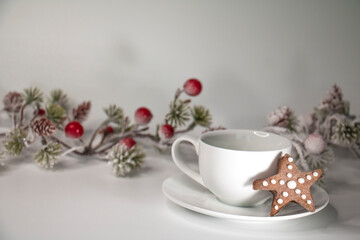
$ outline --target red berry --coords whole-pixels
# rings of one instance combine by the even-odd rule
[[[105,132],[108,134],[110,134],[114,132],[114,130],[111,126],[107,126],[105,129]]]
[[[43,109],[39,109],[34,111],[34,115],[38,115],[42,116],[45,115],[45,110]]]
[[[45,110],[43,109],[39,109],[38,114],[42,116],[45,115]]]
[[[165,124],[161,126],[159,130],[159,134],[162,139],[169,139],[173,137],[174,135],[174,129],[171,125],[167,124]]]
[[[82,125],[78,122],[77,121],[73,121],[68,123],[65,128],[65,133],[66,137],[73,138],[78,138],[82,137],[82,136],[84,132]]]
[[[195,96],[199,95],[202,89],[202,85],[200,81],[197,79],[193,78],[191,79],[190,79],[185,82],[183,87],[186,94],[188,94],[190,96]]]
[[[133,138],[129,137],[128,137],[121,139],[119,142],[119,146],[125,145],[127,149],[131,149],[135,144],[136,146],[136,142]]]
[[[148,108],[144,107],[141,107],[137,109],[135,113],[135,122],[140,125],[145,125],[149,123],[153,117],[151,112]]]

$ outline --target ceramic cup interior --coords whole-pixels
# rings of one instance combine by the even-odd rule
[[[291,143],[285,138],[278,135],[260,131],[249,130],[245,130],[229,131],[223,130],[225,131],[219,131],[211,132],[204,134],[201,138],[202,142],[213,147],[221,148],[230,150],[243,151],[270,151],[283,149],[290,146]]]

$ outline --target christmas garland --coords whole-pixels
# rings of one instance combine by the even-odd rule
[[[202,90],[202,83],[197,79],[189,79],[184,83],[183,88],[177,90],[174,97],[169,106],[169,110],[162,123],[158,124],[154,133],[150,133],[148,125],[153,116],[150,110],[145,107],[138,108],[134,115],[135,123],[131,122],[129,117],[124,115],[123,109],[116,105],[111,105],[103,110],[107,118],[96,128],[87,141],[83,139],[84,131],[82,124],[88,116],[91,108],[91,101],[86,101],[71,109],[67,96],[62,90],[54,89],[44,101],[44,94],[37,88],[26,88],[23,93],[15,92],[10,92],[3,98],[4,109],[12,121],[11,131],[0,133],[0,137],[4,138],[0,151],[2,156],[20,156],[25,149],[33,145],[37,146],[34,142],[41,142],[41,147],[34,156],[35,161],[41,168],[52,169],[57,162],[65,155],[70,153],[82,156],[94,156],[98,159],[108,161],[112,167],[114,174],[118,176],[125,176],[142,166],[145,156],[145,152],[142,146],[138,144],[135,139],[143,138],[148,139],[160,150],[166,150],[171,146],[174,136],[190,131],[197,126],[204,127],[208,130],[212,130],[211,125],[212,118],[208,109],[202,106],[191,106],[191,99],[180,99],[181,95],[184,93],[191,97],[199,95]]]
[[[351,151],[356,158],[360,158],[360,116],[350,115],[350,102],[344,101],[341,89],[337,85],[333,85],[322,101],[319,106],[315,107],[313,113],[297,116],[295,116],[294,112],[287,106],[280,107],[272,112],[268,115],[268,126],[263,129],[266,131],[273,132],[286,137],[292,141],[294,153],[293,155],[297,156],[296,161],[301,168],[305,171],[313,170],[319,168],[326,170],[328,166],[334,159],[334,154],[332,148],[334,146],[345,148]],[[325,182],[325,178],[322,178],[320,184]]]
[[[188,79],[181,88],[177,89],[174,98],[169,105],[169,111],[165,116],[163,122],[157,125],[155,133],[151,133],[148,126],[153,116],[150,110],[145,107],[141,107],[136,110],[134,116],[135,123],[131,123],[130,119],[118,105],[111,105],[104,109],[105,119],[91,135],[90,139],[86,141],[82,138],[84,134],[82,123],[88,117],[91,107],[91,101],[85,101],[70,110],[67,96],[59,89],[53,90],[45,102],[43,93],[37,88],[26,88],[23,93],[15,92],[10,92],[3,98],[4,110],[12,121],[11,131],[0,133],[0,137],[4,138],[0,147],[0,157],[21,155],[23,150],[31,146],[36,142],[41,142],[41,147],[34,156],[35,161],[41,168],[50,169],[64,156],[71,153],[83,156],[93,156],[97,159],[108,161],[112,168],[115,175],[124,176],[141,167],[145,158],[145,152],[142,146],[135,141],[135,139],[149,139],[159,151],[168,150],[176,135],[182,134],[192,130],[197,126],[205,127],[205,131],[224,129],[223,127],[211,127],[212,118],[208,109],[202,106],[191,106],[191,99],[180,99],[183,92],[193,98],[202,92],[202,83],[196,79]],[[334,160],[333,146],[349,149],[355,157],[360,158],[360,117],[350,114],[350,103],[343,100],[342,91],[337,85],[333,85],[319,106],[315,107],[313,113],[298,116],[294,114],[293,110],[286,106],[281,107],[268,114],[268,126],[263,129],[286,137],[292,142],[294,155],[298,166],[304,171],[320,168],[327,170],[328,164]]]

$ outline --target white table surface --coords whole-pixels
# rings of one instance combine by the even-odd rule
[[[28,152],[27,157],[1,160],[6,164],[0,168],[0,239],[54,239],[178,239],[240,239],[244,237],[248,239],[287,239],[291,237],[301,239],[308,238],[315,239],[360,239],[360,209],[358,205],[360,198],[360,159],[338,158],[331,166],[329,173],[328,191],[330,196],[330,204],[320,213],[305,218],[277,223],[248,223],[225,220],[207,216],[184,209],[167,200],[161,191],[162,182],[169,177],[179,173],[169,154],[163,156],[148,148],[148,154],[144,168],[134,176],[126,178],[118,178],[111,174],[110,166],[105,163],[91,159],[66,158],[59,164],[54,172],[37,168],[30,156],[34,153]]]

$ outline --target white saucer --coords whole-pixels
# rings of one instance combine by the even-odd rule
[[[299,218],[311,215],[320,211],[325,208],[329,201],[329,197],[326,191],[317,185],[312,185],[311,190],[313,199],[316,208],[315,212],[308,212],[301,206],[294,203],[290,203],[286,206],[274,217],[270,217],[271,199],[270,199],[261,205],[253,207],[236,207],[227,205],[219,201],[212,193],[182,173],[181,175],[171,177],[165,180],[162,185],[162,190],[166,197],[173,202],[183,207],[202,214],[222,218],[245,221],[264,222],[270,222],[293,219]]]

